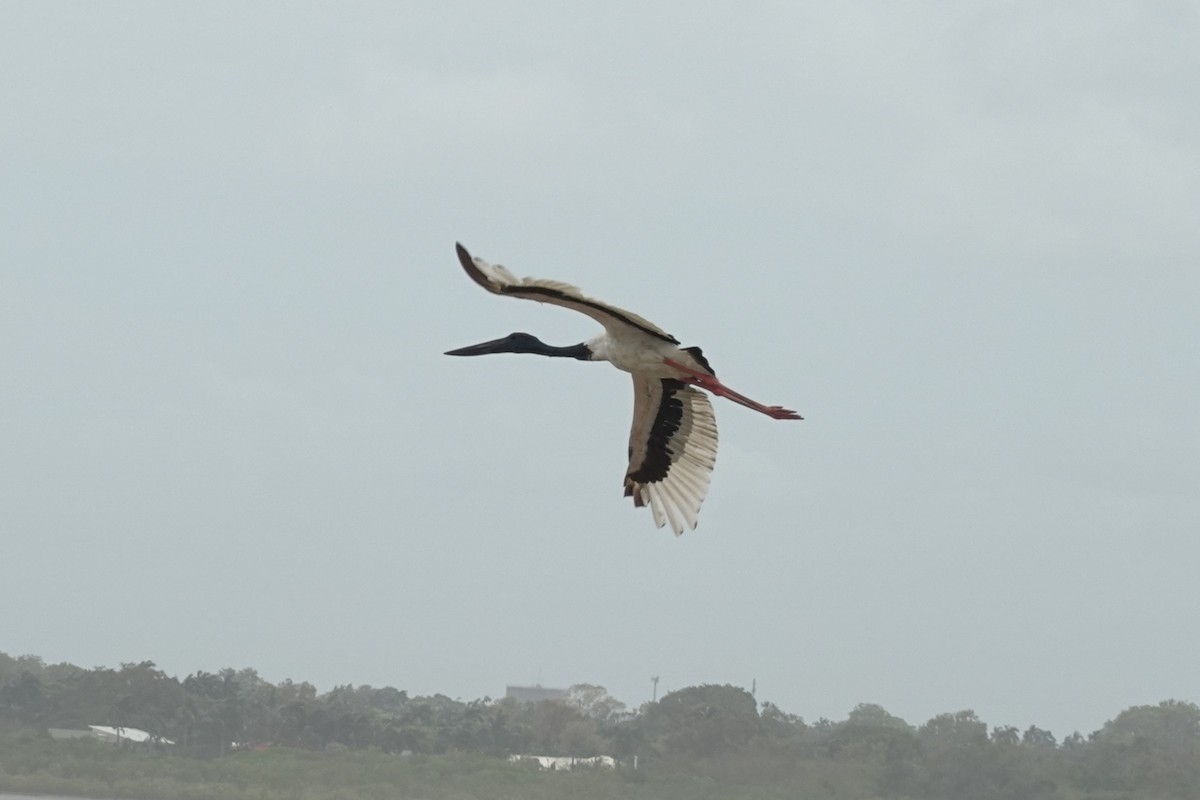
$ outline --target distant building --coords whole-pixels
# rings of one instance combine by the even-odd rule
[[[579,767],[599,767],[611,769],[615,769],[617,763],[613,757],[605,755],[586,757],[575,757],[571,756],[563,757],[527,755],[514,755],[509,756],[508,760],[513,763],[537,763],[540,769],[547,770],[569,770]]]
[[[89,725],[88,730],[74,729],[49,728],[48,733],[55,740],[65,740],[90,738],[113,744],[128,743],[174,744],[173,740],[158,736],[136,728]]]
[[[118,743],[123,742],[175,744],[172,740],[157,736],[140,729],[127,727],[114,727],[94,725],[87,726],[95,736],[105,742]]]
[[[511,698],[521,703],[533,703],[546,700],[562,700],[566,698],[568,693],[566,689],[549,688],[540,686],[518,686],[508,685],[506,688],[505,699]]]

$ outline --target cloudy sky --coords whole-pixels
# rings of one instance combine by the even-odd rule
[[[151,659],[171,674],[252,665],[267,679],[383,685],[467,698],[502,695],[506,683],[600,683],[633,707],[659,692],[705,682],[741,684],[805,719],[841,718],[859,702],[875,702],[911,722],[970,707],[989,723],[1089,732],[1131,704],[1200,699],[1196,562],[1200,559],[1200,104],[1200,10],[1190,2],[728,3],[438,3],[4,3],[0,55],[0,650],[93,666]],[[629,378],[607,366],[515,356],[452,360],[442,351],[520,330],[566,345],[596,334],[592,321],[561,309],[489,296],[466,279],[453,256],[455,240],[521,274],[558,278],[641,314],[704,351],[727,384],[757,399],[800,409],[804,423],[777,422],[717,399],[722,448],[699,528],[677,539],[620,496],[632,399]]]

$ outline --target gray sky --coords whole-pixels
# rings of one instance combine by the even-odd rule
[[[601,683],[628,705],[689,684],[734,682],[812,721],[872,701],[914,723],[969,706],[989,723],[1089,732],[1130,704],[1200,699],[1196,564],[1200,556],[1200,313],[1200,13],[1194,3],[714,3],[500,4],[438,3],[4,3],[0,39],[0,650],[89,666],[152,659],[170,673],[253,665],[266,679],[383,685],[466,698],[501,695],[506,683]],[[520,330],[566,345],[598,332],[591,320],[560,309],[488,296],[464,277],[453,253],[455,240],[519,273],[565,280],[647,317],[706,354],[727,384],[757,399],[799,409],[807,421],[781,424],[717,399],[722,449],[698,530],[676,539],[620,495],[632,397],[629,378],[608,366],[513,356],[451,360],[442,351]]]

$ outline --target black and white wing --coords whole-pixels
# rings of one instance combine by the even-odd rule
[[[679,344],[678,340],[647,320],[633,313],[587,297],[577,288],[568,284],[551,280],[531,278],[518,278],[503,266],[491,264],[478,257],[474,257],[460,244],[456,244],[457,253],[461,264],[470,278],[492,293],[511,296],[560,306],[578,311],[596,320],[611,333],[619,333],[620,326],[630,326],[654,337],[673,344]]]
[[[676,535],[681,535],[685,527],[695,529],[700,507],[707,493],[717,450],[717,432],[714,415],[707,394],[678,380],[650,378],[634,374],[635,405],[629,447],[629,465],[624,484],[626,496],[631,496],[636,507],[649,506],[657,527],[669,523]]]

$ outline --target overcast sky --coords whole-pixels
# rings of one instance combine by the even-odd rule
[[[1131,704],[1200,699],[1200,421],[1200,10],[1193,2],[769,3],[437,3],[0,3],[0,650],[92,666],[150,659],[171,674],[251,665],[267,679],[383,685],[468,699],[503,694],[506,683],[598,683],[631,706],[685,685],[733,682],[812,722],[872,701],[917,725],[938,713],[972,708],[989,724],[1090,732]],[[442,351],[521,330],[565,346],[596,334],[593,321],[565,310],[489,296],[461,273],[454,241],[520,274],[560,279],[645,316],[705,354],[728,385],[759,400],[799,409],[805,422],[777,422],[717,398],[721,451],[698,529],[677,539],[621,495],[632,396],[629,377],[606,365],[513,356],[453,360]]]

